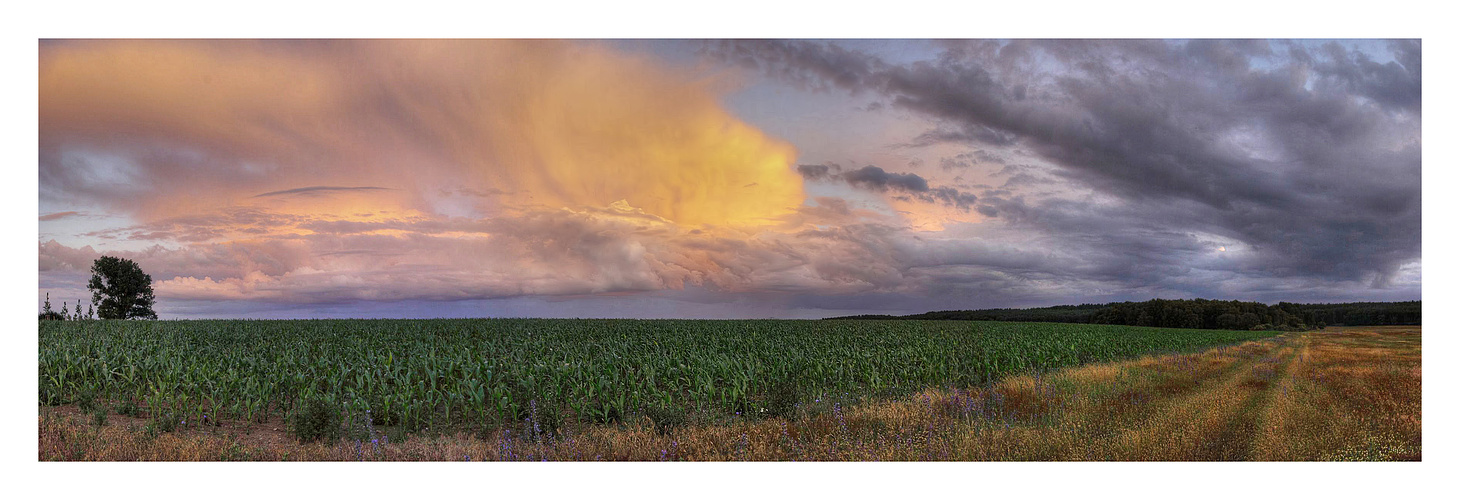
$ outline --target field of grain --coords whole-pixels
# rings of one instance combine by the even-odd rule
[[[642,412],[665,419],[790,415],[800,403],[831,400],[846,404],[870,397],[905,395],[930,386],[980,386],[1011,374],[1040,372],[1081,363],[1116,360],[1156,352],[1187,351],[1270,336],[1275,332],[1184,330],[1111,326],[965,322],[536,320],[343,320],[335,321],[293,321],[41,322],[38,403],[115,407],[165,419],[164,426],[277,421],[321,405],[359,423],[417,431],[431,427],[486,430],[532,421],[540,428],[570,421],[612,423]]]
[[[1157,347],[1152,351],[1186,351],[1078,365],[1078,357],[1063,366],[1003,374],[995,380],[939,380],[904,393],[850,398],[851,391],[833,395],[828,383],[777,415],[708,411],[631,410],[608,422],[582,418],[566,403],[550,423],[531,398],[522,420],[486,426],[441,425],[412,430],[363,419],[349,420],[350,408],[341,404],[343,432],[327,442],[300,443],[286,418],[236,420],[225,417],[162,428],[152,409],[118,413],[116,399],[93,399],[85,412],[77,402],[40,406],[42,460],[953,460],[1416,460],[1420,458],[1420,329],[1408,327],[1345,329],[1280,335],[1246,333],[1258,339],[1211,348]],[[975,332],[1008,334],[1031,328],[1071,329],[1043,340],[1050,344],[1084,326],[929,322],[901,332],[911,338],[962,327]],[[897,335],[898,323],[861,322],[867,337]],[[1134,328],[1169,337],[1202,332]],[[872,370],[881,364],[843,367]],[[1095,331],[1116,337],[1122,330]]]
[[[1418,461],[1421,457],[1421,335],[1420,327],[1355,327],[1285,335],[1187,354],[1152,355],[1132,360],[1081,365],[1029,376],[1010,376],[988,386],[929,389],[896,398],[845,405],[813,401],[788,418],[745,418],[661,428],[642,414],[614,424],[571,425],[550,436],[508,426],[483,434],[452,431],[343,439],[328,443],[300,443],[278,424],[228,424],[158,433],[147,418],[113,414],[105,425],[73,405],[41,407],[41,461],[984,461]]]

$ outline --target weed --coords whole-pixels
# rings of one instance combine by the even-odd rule
[[[314,442],[319,441],[332,442],[338,439],[341,431],[341,419],[339,413],[328,400],[316,398],[307,401],[296,411],[290,420],[290,432],[304,442]]]
[[[176,428],[180,421],[179,417],[174,413],[169,411],[156,411],[153,415],[149,422],[148,427],[155,432],[173,432]]]
[[[653,406],[645,409],[645,415],[653,422],[655,429],[659,434],[664,435],[676,428],[682,426],[686,423],[686,415],[684,411],[676,408],[663,407]]]
[[[76,402],[81,411],[86,413],[90,413],[96,409],[96,399],[97,395],[95,391],[87,389],[80,392],[77,397]]]
[[[122,398],[114,408],[114,411],[119,414],[126,416],[137,416],[139,413],[139,409],[135,401],[130,398]]]
[[[773,386],[766,397],[762,414],[769,418],[788,418],[794,416],[801,396],[799,387],[790,377],[779,381]]]
[[[536,399],[529,401],[527,422],[529,435],[535,439],[551,438],[556,436],[561,424],[558,405],[550,403],[539,404]]]

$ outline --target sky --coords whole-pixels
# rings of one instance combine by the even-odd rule
[[[1177,298],[1310,302],[1417,300],[1421,291],[1421,42],[1413,40],[43,40],[39,45],[39,303],[85,301],[89,264],[103,254],[133,259],[152,276],[161,318],[460,317],[600,317],[795,318]]]

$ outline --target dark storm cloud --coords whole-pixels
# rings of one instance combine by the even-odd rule
[[[1207,40],[1187,41],[1022,41],[948,41],[935,59],[900,65],[823,42],[747,41],[713,47],[708,53],[813,90],[874,93],[895,107],[931,118],[936,125],[910,141],[915,145],[1013,146],[1057,167],[1051,174],[1115,202],[1073,205],[1068,200],[983,193],[979,213],[998,215],[1008,226],[1043,231],[1053,242],[1090,255],[1098,265],[1080,270],[1090,278],[1135,286],[1172,286],[1174,290],[1214,290],[1197,282],[1179,284],[1179,277],[1212,272],[1192,257],[1212,251],[1194,235],[1246,245],[1244,255],[1228,255],[1223,283],[1248,283],[1255,289],[1272,278],[1321,287],[1344,281],[1351,287],[1391,285],[1400,267],[1420,259],[1420,41],[1388,41],[1386,54],[1361,52],[1353,44]],[[969,158],[952,158],[942,164],[948,170],[973,164]],[[1005,190],[1039,179],[1033,175],[1009,180]]]
[[[801,175],[810,180],[840,180],[853,187],[876,192],[897,192],[928,203],[939,203],[957,208],[964,211],[969,211],[977,200],[976,195],[945,186],[933,187],[921,176],[911,173],[892,173],[875,166],[867,166],[854,170],[832,174],[832,167],[825,165],[798,165],[797,170]]]
[[[1294,58],[1312,63],[1315,71],[1331,80],[1329,84],[1339,86],[1343,90],[1369,98],[1386,106],[1402,108],[1416,113],[1420,111],[1421,95],[1421,45],[1419,40],[1397,40],[1389,42],[1395,60],[1382,64],[1372,60],[1368,54],[1347,50],[1335,42],[1326,44],[1317,51],[1323,53],[1321,58],[1312,56],[1301,50],[1295,50]]]
[[[797,165],[797,172],[807,179],[814,180],[821,180],[826,178],[830,175],[832,166],[827,165]]]
[[[909,173],[889,173],[878,167],[872,166],[865,167],[842,174],[842,179],[856,187],[878,191],[885,191],[889,189],[916,193],[927,192],[929,188],[927,181],[918,175]]]
[[[311,186],[270,192],[259,194],[254,196],[254,198],[289,195],[310,195],[323,194],[335,192],[348,192],[369,191],[388,190],[389,188],[367,186],[353,187],[317,186]]]

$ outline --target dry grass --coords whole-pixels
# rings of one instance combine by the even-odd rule
[[[39,456],[43,460],[591,460],[640,461],[673,460],[1401,460],[1420,460],[1420,328],[1335,328],[1320,332],[1300,333],[1193,354],[1156,356],[1119,363],[1083,366],[1043,375],[1010,377],[991,387],[930,389],[906,399],[862,404],[850,407],[831,406],[790,419],[744,419],[725,424],[697,424],[659,434],[646,418],[614,426],[572,426],[554,438],[538,438],[504,429],[488,435],[415,436],[403,442],[343,441],[332,445],[298,444],[275,429],[259,426],[193,429],[161,434],[144,431],[142,420],[113,415],[108,425],[96,427],[74,409],[41,408]]]

